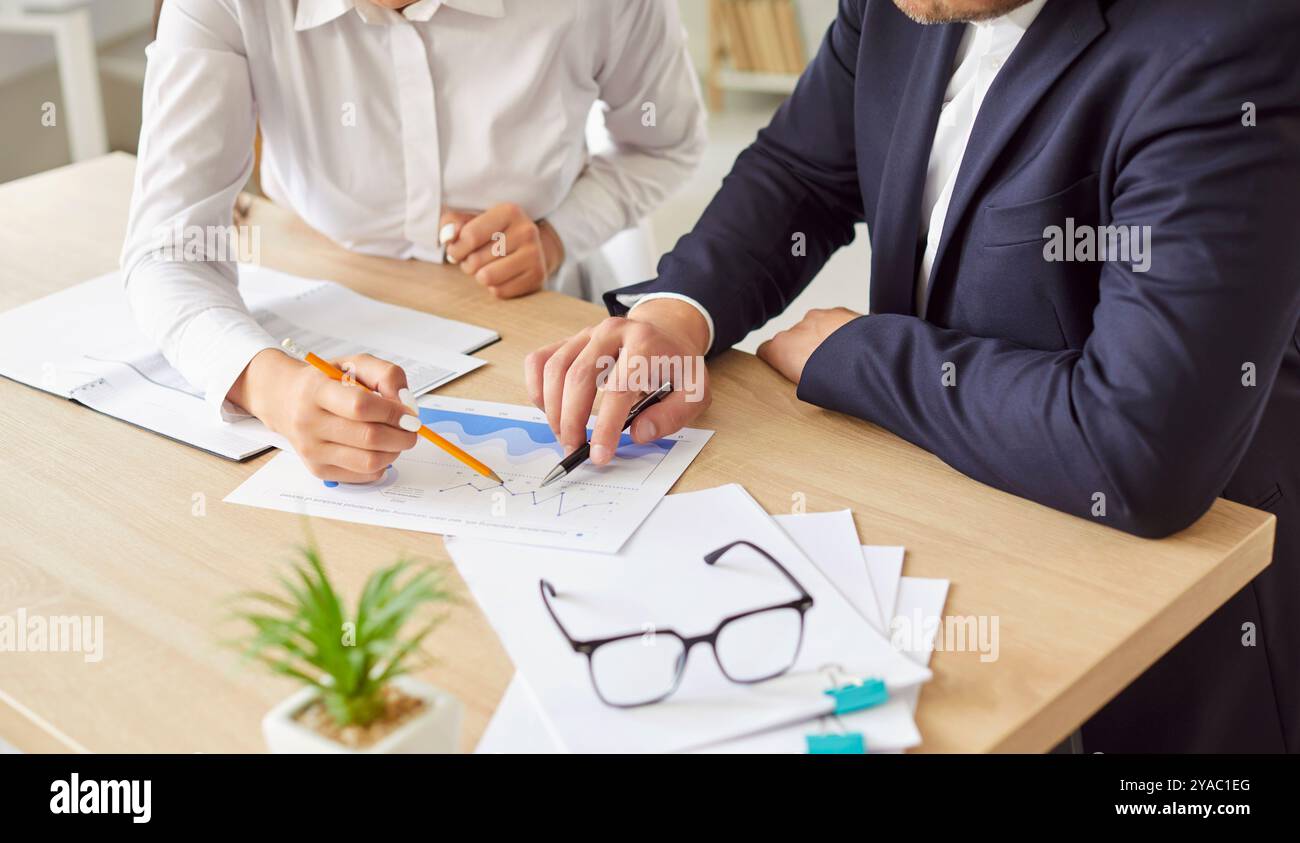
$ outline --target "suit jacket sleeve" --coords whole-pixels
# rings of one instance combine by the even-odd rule
[[[863,217],[857,182],[853,118],[854,75],[861,26],[861,2],[843,0],[818,53],[792,94],[754,144],[742,153],[694,230],[660,261],[657,279],[606,293],[605,300],[612,314],[621,315],[629,309],[617,297],[669,292],[684,295],[701,304],[713,318],[715,332],[714,351],[725,350],[784,309],[814,277],[834,251],[852,241],[854,223]]]
[[[1143,274],[1118,261],[1103,265],[1093,332],[1081,350],[1044,351],[937,327],[915,317],[887,315],[861,317],[832,335],[810,358],[798,389],[801,399],[878,423],[935,454],[977,480],[1071,513],[1090,517],[1139,535],[1160,536],[1182,529],[1201,516],[1228,482],[1253,437],[1300,312],[1300,73],[1291,57],[1300,53],[1296,32],[1259,33],[1259,26],[1237,35],[1214,35],[1176,61],[1142,103],[1123,134],[1116,157],[1111,224],[1152,226],[1151,265]],[[1256,105],[1258,125],[1243,126],[1243,104]],[[1098,493],[1104,495],[1105,517],[1095,516]],[[945,370],[955,376],[955,386],[944,385]]]

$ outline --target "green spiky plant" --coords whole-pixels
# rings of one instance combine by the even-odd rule
[[[442,619],[442,615],[426,619],[413,635],[402,637],[402,630],[428,607],[455,602],[436,571],[404,559],[369,576],[352,617],[348,617],[342,600],[328,579],[317,544],[310,539],[299,550],[302,559],[292,564],[292,576],[278,576],[285,595],[256,591],[240,594],[237,600],[252,607],[234,611],[234,617],[252,626],[247,637],[229,643],[270,670],[316,688],[324,708],[339,727],[369,725],[385,712],[384,689],[391,680],[430,662],[421,645]]]

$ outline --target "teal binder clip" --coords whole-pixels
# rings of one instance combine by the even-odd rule
[[[853,681],[849,680],[839,681],[839,677],[843,676],[843,669],[837,665],[828,665],[823,668],[828,678],[830,687],[823,692],[834,701],[832,713],[838,715],[861,710],[881,704],[888,699],[888,693],[884,682],[879,679],[871,678]]]
[[[828,733],[824,727],[825,717],[819,720],[823,725],[822,733],[805,735],[808,754],[866,754],[865,738],[861,732],[848,732],[839,719],[838,715],[861,710],[883,703],[889,696],[883,680],[873,678],[854,681],[840,679],[843,675],[843,669],[838,665],[826,665],[821,669],[826,673],[830,687],[822,692],[833,700],[834,706],[830,715],[839,729],[839,733]]]
[[[844,714],[876,706],[886,701],[888,696],[884,682],[878,679],[867,679],[856,683],[849,683],[823,692],[834,700],[833,714]]]
[[[847,730],[838,716],[830,715],[839,732],[829,732],[826,728],[826,717],[821,717],[818,721],[822,726],[820,734],[809,734],[805,736],[808,754],[818,755],[825,754],[866,754],[865,738],[861,732]]]
[[[806,740],[808,754],[818,755],[823,754],[833,755],[844,754],[856,755],[861,754],[866,754],[865,740],[862,734],[857,732],[850,733],[807,735]]]

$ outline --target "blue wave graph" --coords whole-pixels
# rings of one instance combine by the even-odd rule
[[[545,423],[458,412],[422,406],[419,410],[421,421],[431,429],[441,435],[453,437],[463,445],[472,446],[494,439],[503,442],[510,457],[530,457],[540,451],[551,452],[557,461],[564,456],[564,449],[556,440],[549,426]],[[619,438],[618,457],[634,459],[647,456],[663,456],[676,444],[673,440],[663,439],[644,444],[636,444],[630,435],[625,433]]]

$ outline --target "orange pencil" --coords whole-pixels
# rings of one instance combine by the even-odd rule
[[[424,425],[416,432],[421,436],[453,457],[482,475],[498,483],[503,483],[502,479],[489,467]],[[330,378],[342,382],[353,382],[342,370],[311,352],[307,351],[302,353],[302,358]],[[286,338],[282,343],[282,347],[291,354],[296,356],[301,350],[293,343],[292,339]]]

